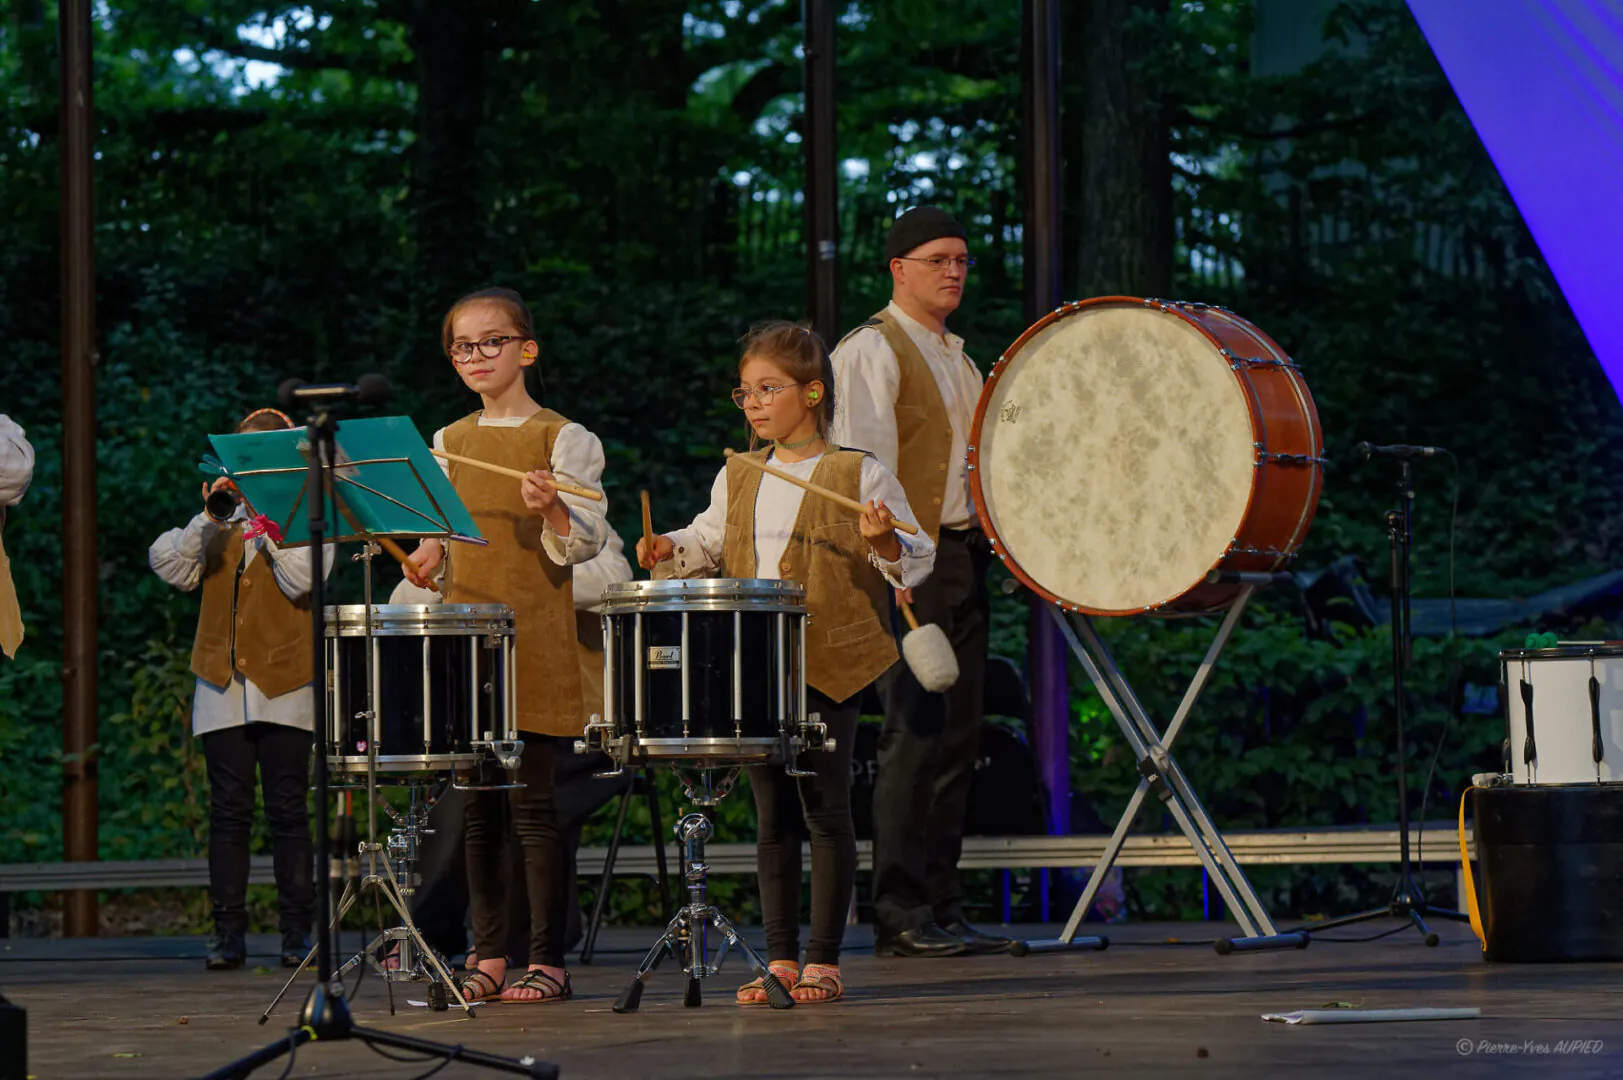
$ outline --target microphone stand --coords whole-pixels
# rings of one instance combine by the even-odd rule
[[[1389,543],[1392,602],[1393,707],[1396,730],[1398,814],[1400,837],[1400,875],[1391,900],[1386,906],[1303,926],[1309,934],[1380,918],[1394,917],[1408,920],[1422,935],[1425,946],[1436,947],[1441,940],[1424,919],[1427,915],[1468,922],[1468,914],[1429,905],[1413,875],[1410,852],[1408,794],[1406,776],[1405,675],[1412,657],[1410,555],[1412,543],[1412,513],[1414,497],[1410,457],[1400,458],[1399,507],[1384,514]]]
[[[560,1074],[557,1065],[532,1058],[512,1059],[377,1029],[356,1026],[341,993],[342,987],[333,985],[330,888],[316,888],[317,979],[295,1026],[288,1035],[209,1074],[204,1080],[244,1080],[256,1069],[286,1054],[292,1056],[304,1043],[358,1040],[374,1048],[387,1047],[451,1061],[455,1060],[539,1080],[552,1080]],[[328,757],[330,737],[325,696],[326,676],[324,601],[326,512],[334,463],[338,422],[330,411],[332,400],[314,402],[308,424],[308,468],[305,492],[310,537],[311,569],[310,600],[315,677],[310,686],[314,715],[321,719],[315,744],[316,866],[329,866]]]

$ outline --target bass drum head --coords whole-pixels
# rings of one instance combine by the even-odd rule
[[[1092,302],[1046,317],[1002,358],[983,391],[975,419],[973,483],[985,527],[1014,574],[1052,601],[1096,615],[1143,613],[1169,603],[1199,585],[1233,545],[1252,503],[1257,454],[1252,412],[1245,390],[1211,339],[1187,318],[1124,299]]]

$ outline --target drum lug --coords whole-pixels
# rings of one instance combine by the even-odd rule
[[[1326,465],[1328,459],[1305,454],[1296,454],[1280,452],[1269,452],[1263,451],[1258,454],[1255,464],[1260,467],[1271,462],[1280,464],[1301,465],[1312,467]]]

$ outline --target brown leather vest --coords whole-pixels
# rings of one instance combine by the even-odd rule
[[[201,609],[192,653],[191,670],[209,684],[223,688],[231,683],[236,670],[271,699],[306,686],[314,676],[312,626],[308,595],[297,601],[290,600],[277,584],[270,558],[262,552],[238,575],[244,553],[243,525],[239,522],[216,531],[205,550]],[[302,549],[292,557],[309,557]]]
[[[952,424],[930,365],[900,323],[886,310],[881,310],[865,325],[877,327],[896,358],[900,376],[894,412],[898,439],[897,474],[919,526],[935,541],[938,537],[952,444]]]
[[[807,684],[838,703],[864,689],[897,660],[899,654],[889,627],[889,584],[868,558],[869,546],[860,533],[857,513],[808,492],[803,498],[778,570],[781,577],[807,587]],[[727,464],[728,505],[722,559],[724,573],[735,578],[755,575],[755,505],[763,473],[735,459]],[[860,498],[863,452],[833,449],[825,453],[814,470],[810,481],[856,500]],[[741,456],[765,462],[769,451],[763,450]]]
[[[543,518],[524,504],[519,480],[451,462],[450,479],[488,545],[454,544],[443,588],[446,602],[456,604],[507,604],[515,610],[517,707],[516,726],[522,731],[561,736],[581,734],[585,718],[577,626],[573,607],[571,567],[556,564],[542,547]],[[518,427],[480,426],[477,411],[445,428],[444,445],[448,452],[527,471],[549,464],[558,432],[570,421],[545,408]]]

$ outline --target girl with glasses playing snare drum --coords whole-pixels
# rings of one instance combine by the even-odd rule
[[[834,412],[834,378],[828,353],[817,335],[797,324],[776,322],[759,326],[747,337],[733,400],[746,414],[753,444],[770,444],[729,462],[713,483],[711,504],[688,528],[637,543],[638,562],[647,570],[670,560],[678,577],[717,573],[740,578],[780,578],[806,586],[808,711],[820,714],[835,749],[808,753],[801,761],[815,775],[791,777],[783,767],[754,766],[747,769],[758,812],[758,868],[770,970],[801,1004],[832,1002],[844,995],[838,954],[855,882],[856,856],[848,790],[859,693],[899,658],[890,627],[888,589],[912,587],[930,574],[935,547],[926,535],[899,537],[892,523],[912,516],[899,481],[869,453],[839,448],[828,440]],[[812,853],[810,937],[805,970],[798,965],[802,840],[809,834]],[[743,457],[755,460],[865,505],[861,514],[753,467]],[[740,1005],[767,1004],[760,978],[737,991]]]

